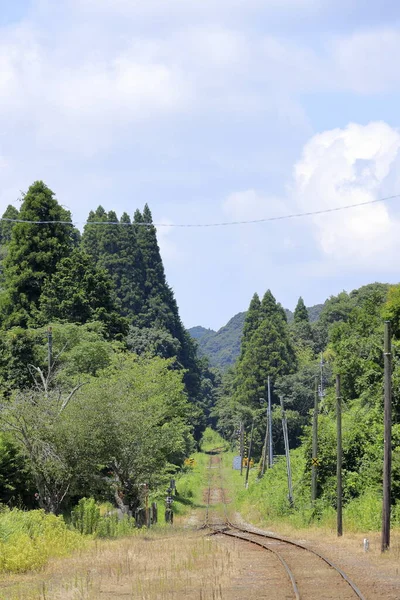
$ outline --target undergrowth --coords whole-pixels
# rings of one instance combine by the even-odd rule
[[[68,528],[63,518],[48,514],[41,510],[36,510],[25,512],[15,508],[11,510],[4,508],[0,514],[0,572],[9,572],[18,573],[42,568],[50,558],[66,556],[75,550],[85,548],[87,544],[87,539],[79,533]]]
[[[257,466],[250,471],[248,490],[244,488],[244,474],[241,478],[239,471],[232,471],[233,453],[224,454],[225,475],[226,483],[233,501],[233,508],[242,514],[243,518],[254,523],[268,525],[286,523],[295,528],[302,529],[312,526],[336,530],[336,510],[328,500],[323,498],[317,500],[313,506],[310,498],[311,494],[310,486],[311,474],[307,469],[306,462],[300,448],[291,452],[291,459],[294,502],[293,506],[289,505],[286,466],[285,458],[279,458],[272,469],[268,469],[262,479],[258,478],[259,471]],[[344,507],[343,515],[345,531],[358,532],[377,531],[381,528],[382,500],[378,490],[368,489],[362,495],[347,502]],[[398,503],[393,507],[392,516],[392,527],[400,527],[400,504]]]

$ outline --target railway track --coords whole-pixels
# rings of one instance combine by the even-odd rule
[[[330,599],[351,600],[367,600],[352,580],[336,565],[328,558],[314,549],[289,539],[265,532],[257,531],[231,522],[228,516],[227,504],[222,480],[221,459],[219,455],[216,459],[216,452],[210,457],[207,501],[204,528],[211,530],[212,535],[229,537],[262,548],[270,553],[285,574],[285,585],[290,589],[291,597],[297,600],[326,600]]]

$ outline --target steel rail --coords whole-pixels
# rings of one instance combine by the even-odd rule
[[[225,521],[229,528],[234,529],[242,533],[246,533],[257,536],[285,543],[309,552],[316,556],[337,572],[350,587],[357,596],[359,600],[366,600],[365,597],[353,581],[348,577],[344,571],[325,556],[319,552],[304,545],[298,542],[272,534],[256,532],[246,528],[237,525],[231,522],[228,517],[225,495],[222,483],[222,478],[221,463],[219,463],[220,469],[220,473],[221,485],[220,485],[224,508],[225,516]],[[285,563],[284,559],[280,555],[277,551],[273,550],[262,545],[266,549],[277,554],[278,558]],[[232,535],[225,529],[220,532],[225,535]],[[256,542],[252,540],[246,540],[248,541],[256,544]]]
[[[322,560],[337,572],[352,589],[359,599],[360,600],[367,600],[359,589],[345,573],[343,570],[322,554],[317,551],[306,546],[298,542],[271,534],[256,532],[236,525],[228,521],[227,523],[230,527],[243,533],[247,533],[261,537],[281,542],[300,548],[313,554]]]
[[[213,525],[219,528],[212,532],[212,535],[216,535],[220,534],[235,538],[258,546],[272,553],[281,563],[285,570],[293,589],[295,600],[300,600],[300,596],[295,577],[285,559],[281,556],[279,552],[262,543],[255,540],[252,540],[246,537],[225,529],[224,525],[232,526],[229,520],[228,516],[226,499],[222,479],[221,462],[219,462],[220,486],[222,501],[225,517],[225,522],[222,526],[215,524],[209,524],[209,514],[211,491],[211,459],[210,457],[209,469],[210,469],[208,493],[208,502],[206,512],[205,522],[203,527],[211,529]]]
[[[296,600],[300,600],[300,596],[296,581],[294,576],[289,566],[285,560],[279,552],[258,541],[250,539],[235,533],[233,533],[228,530],[222,530],[217,533],[242,540],[253,544],[259,546],[268,551],[272,553],[277,557],[284,567],[292,585]]]

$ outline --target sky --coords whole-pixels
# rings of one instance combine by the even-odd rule
[[[59,202],[71,210],[74,222],[82,223],[96,206],[131,214],[148,202],[156,224],[196,224],[259,219],[361,203],[400,193],[400,72],[397,62],[400,55],[400,3],[392,0],[185,0],[0,0],[0,212],[19,199],[33,181],[41,179],[54,191]],[[262,294],[269,288],[284,306],[293,310],[300,294],[308,306],[324,301],[328,296],[375,281],[399,282],[400,198],[342,212],[259,224],[208,228],[158,227],[159,240],[168,280],[174,290],[185,326],[201,325],[218,330],[236,313],[247,309],[254,291]]]

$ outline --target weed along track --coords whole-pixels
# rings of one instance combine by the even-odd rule
[[[227,502],[223,485],[220,455],[216,451],[210,456],[206,514],[204,527],[212,530],[212,535],[221,540],[227,538],[249,545],[268,552],[269,557],[266,564],[270,589],[266,590],[268,598],[292,598],[296,600],[326,600],[330,599],[353,600],[366,600],[365,596],[343,571],[328,558],[316,551],[298,542],[271,534],[243,527],[231,522],[228,517]]]

